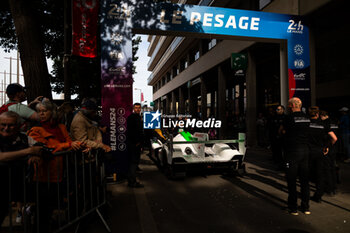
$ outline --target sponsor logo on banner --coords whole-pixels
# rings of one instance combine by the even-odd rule
[[[299,74],[294,74],[294,79],[297,80],[305,80],[306,76],[306,73],[301,73]]]
[[[294,62],[294,66],[297,68],[304,68],[305,64],[305,62],[301,59],[296,59]]]
[[[116,74],[118,75],[127,73],[126,72],[126,67],[122,66],[118,66],[120,67],[111,67],[108,69],[108,73],[111,74]]]
[[[302,45],[298,44],[294,46],[294,52],[296,55],[301,56],[303,54],[304,50]]]
[[[288,27],[287,32],[290,33],[303,34],[304,28],[304,26],[303,26],[301,21],[295,22],[297,21],[291,20],[289,20],[289,24],[290,23]]]
[[[126,149],[126,144],[124,143],[119,143],[118,146],[118,150],[123,151],[127,150]]]
[[[109,10],[107,15],[108,19],[120,19],[125,20],[131,16],[131,12],[127,4],[117,5],[119,4],[110,4],[110,10]]]
[[[110,140],[110,144],[112,151],[115,151],[116,149],[117,142],[116,133],[117,135],[116,129],[117,125],[116,124],[116,115],[115,108],[110,108]]]

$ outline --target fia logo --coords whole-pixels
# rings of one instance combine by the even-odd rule
[[[301,56],[303,54],[303,50],[304,50],[302,45],[298,44],[294,46],[294,53],[297,55]]]
[[[305,65],[304,61],[301,59],[296,59],[294,62],[294,66],[297,68],[303,68]]]
[[[144,112],[143,117],[143,121],[144,129],[158,129],[160,128],[161,120],[161,114],[157,109],[157,112]]]
[[[120,52],[116,50],[114,50],[110,52],[109,55],[111,59],[116,60],[120,60],[124,58],[123,52]]]

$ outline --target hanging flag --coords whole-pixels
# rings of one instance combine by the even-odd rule
[[[97,34],[98,12],[98,0],[73,0],[72,15],[72,28],[73,32],[72,47],[72,54],[79,56],[93,58],[97,56],[97,40],[96,42]]]
[[[144,96],[142,91],[141,94],[141,102],[144,102]]]

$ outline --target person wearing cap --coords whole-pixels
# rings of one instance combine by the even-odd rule
[[[70,131],[73,140],[77,140],[86,143],[87,146],[93,149],[101,148],[106,152],[110,152],[111,148],[107,145],[102,142],[102,134],[94,120],[95,120],[97,113],[98,107],[96,103],[93,99],[84,99],[82,102],[82,106],[80,110],[74,117],[71,124]]]
[[[350,108],[344,107],[339,110],[341,114],[341,116],[339,122],[339,127],[342,138],[343,145],[344,151],[346,158],[344,161],[346,163],[350,163],[350,119],[348,113]]]
[[[7,107],[8,111],[12,111],[17,113],[21,118],[22,120],[22,124],[29,121],[35,122],[40,121],[40,119],[38,113],[26,105],[22,104],[26,99],[26,92],[25,88],[21,85],[17,83],[13,83],[8,85],[6,89],[6,93],[9,99],[5,104]],[[42,99],[42,96],[38,96],[33,102],[31,102],[29,106],[36,103],[40,102],[40,99]],[[26,129],[21,128],[25,131],[28,129]]]

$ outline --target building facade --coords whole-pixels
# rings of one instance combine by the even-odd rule
[[[286,43],[276,42],[235,40],[225,37],[208,38],[203,36],[184,37],[149,35],[148,40],[149,44],[148,51],[149,60],[147,69],[152,72],[147,83],[153,87],[153,100],[155,104],[155,108],[167,114],[189,114],[195,117],[203,119],[211,117],[222,120],[222,126],[219,131],[220,138],[236,138],[238,132],[246,132],[248,145],[255,145],[257,140],[257,117],[263,115],[267,118],[278,104],[286,104],[288,97],[288,82],[286,50]],[[350,33],[346,28],[347,24],[345,10],[350,4],[345,0],[210,0],[182,0],[171,2],[260,11],[304,16],[304,24],[310,28],[311,85],[311,103],[331,112],[335,112],[343,106],[350,106],[350,76],[346,69],[350,64],[350,60],[346,55],[346,51],[350,51],[350,44],[346,41]],[[232,60],[243,55],[242,63],[239,68],[232,64]]]

